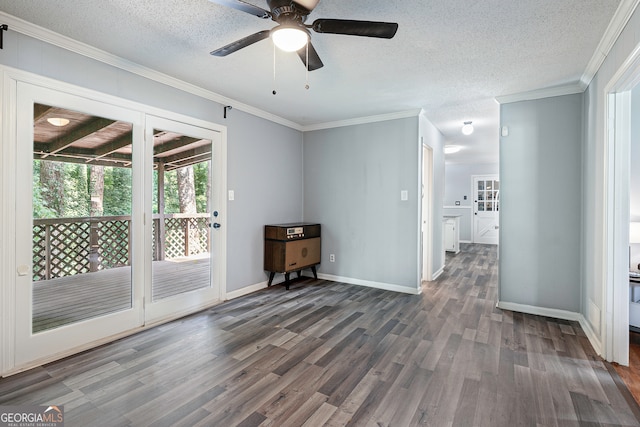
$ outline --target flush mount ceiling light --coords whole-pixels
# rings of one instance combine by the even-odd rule
[[[271,37],[275,45],[280,49],[286,52],[292,52],[297,51],[304,47],[309,42],[309,36],[308,32],[301,28],[288,26],[280,26],[271,31]]]
[[[65,118],[49,118],[48,117],[47,122],[54,126],[58,127],[62,127],[67,125],[69,124],[69,120]]]
[[[462,133],[465,135],[469,135],[473,133],[474,129],[471,121],[466,121],[463,126],[462,129]]]
[[[446,154],[450,154],[454,153],[459,152],[461,148],[460,146],[452,145],[448,145],[444,147],[444,153]]]

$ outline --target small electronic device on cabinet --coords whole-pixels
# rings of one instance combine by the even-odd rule
[[[317,280],[316,265],[320,264],[321,258],[321,224],[305,223],[292,223],[288,224],[265,225],[264,254],[264,269],[270,272],[268,286],[270,286],[276,273],[285,273],[285,284],[288,291],[290,283],[290,273],[295,272],[300,276],[302,269],[310,268]]]

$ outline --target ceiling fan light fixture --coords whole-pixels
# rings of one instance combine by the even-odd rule
[[[474,128],[471,121],[466,121],[463,126],[462,129],[462,133],[465,135],[470,135],[473,133],[474,129]]]
[[[299,50],[307,44],[309,40],[309,34],[304,30],[300,28],[283,26],[279,26],[271,32],[271,37],[275,45],[280,49],[286,52],[294,52]]]
[[[61,118],[53,117],[54,118],[49,118],[48,117],[47,122],[54,126],[58,127],[62,127],[67,125],[69,124],[69,120],[65,118]]]

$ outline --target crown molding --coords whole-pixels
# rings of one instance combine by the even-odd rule
[[[633,14],[640,2],[640,0],[622,0],[610,22],[583,74],[580,80],[580,85],[586,89],[600,68]]]
[[[418,117],[421,113],[422,109],[414,109],[405,111],[357,118],[343,120],[304,126],[302,129],[303,132],[342,127],[378,122],[393,120],[411,117]]]
[[[496,101],[500,104],[504,104],[522,101],[526,101],[546,98],[580,93],[584,92],[584,88],[578,83],[569,85],[559,86],[515,94],[496,97]]]
[[[10,31],[14,31],[64,49],[154,81],[183,91],[223,105],[232,105],[233,108],[287,127],[297,130],[302,132],[302,126],[294,122],[260,109],[202,88],[117,56],[102,50],[57,33],[16,17],[0,11],[0,18],[4,24],[8,25]]]
[[[615,13],[579,81],[574,84],[541,89],[528,92],[495,97],[495,99],[501,104],[530,100],[580,93],[584,92],[600,68],[633,14],[640,2],[640,0],[622,0]]]

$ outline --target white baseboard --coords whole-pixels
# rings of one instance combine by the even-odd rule
[[[499,301],[496,305],[500,309],[524,313],[578,322],[582,328],[590,343],[598,355],[602,355],[602,346],[600,340],[582,314],[580,313],[557,309],[548,308],[508,302]]]
[[[369,281],[344,277],[318,273],[318,278],[320,279],[369,287],[379,289],[387,290],[396,292],[412,294],[416,295],[421,293],[421,289],[413,289],[408,287],[380,282]],[[259,283],[251,285],[226,293],[226,300],[230,300],[261,290],[267,288],[268,281],[264,281]],[[278,280],[274,280],[272,286],[284,283],[284,277],[280,277]],[[442,268],[438,274],[442,273]]]
[[[473,242],[470,240],[459,240],[459,243],[463,243],[470,244]]]
[[[432,275],[432,277],[431,281],[433,281],[437,279],[444,271],[444,266],[441,267],[441,268]]]
[[[421,288],[412,288],[393,284],[357,279],[318,273],[318,278],[338,282],[351,284],[396,292],[417,295],[421,293]]]
[[[579,322],[589,341],[598,355],[602,356],[603,352],[602,351],[602,344],[600,339],[591,326],[589,322],[585,319],[583,315],[580,315]]]

